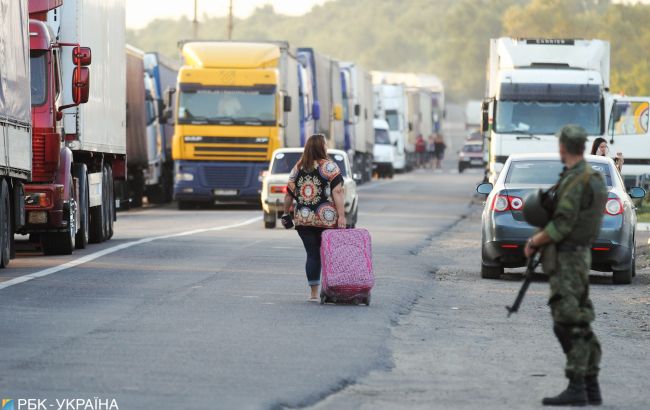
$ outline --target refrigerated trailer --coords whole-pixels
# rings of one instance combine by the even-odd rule
[[[125,99],[125,12],[123,0],[30,0],[30,53],[33,66],[41,67],[39,71],[32,69],[32,97],[36,94],[43,96],[42,100],[32,101],[33,135],[32,182],[26,186],[27,224],[18,232],[38,236],[45,254],[70,254],[75,248],[84,248],[88,242],[102,242],[112,237],[115,217],[114,182],[123,182],[126,176]]]
[[[28,10],[26,0],[0,0],[0,48],[3,52],[3,62],[0,74],[0,132],[2,136],[0,143],[0,267],[6,267],[13,255],[13,242],[14,232],[21,229],[25,222],[25,205],[24,184],[31,179],[31,137],[32,127],[31,110]]]

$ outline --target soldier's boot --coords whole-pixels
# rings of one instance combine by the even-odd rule
[[[570,380],[568,387],[560,394],[554,397],[548,397],[543,399],[542,404],[549,406],[585,406],[588,402],[584,379],[575,378]]]
[[[593,405],[602,405],[602,398],[598,380],[597,376],[585,376],[585,382],[588,404]]]

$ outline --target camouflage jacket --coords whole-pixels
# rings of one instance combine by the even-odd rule
[[[579,246],[590,246],[597,237],[599,232],[608,195],[608,191],[602,175],[590,167],[584,159],[570,169],[566,169],[560,176],[555,198],[555,208],[550,222],[545,226],[545,231],[556,244],[563,243]]]

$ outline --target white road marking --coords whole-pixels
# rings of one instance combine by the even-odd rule
[[[135,241],[125,243],[108,248],[99,251],[65,263],[60,265],[11,279],[7,281],[0,283],[0,290],[22,283],[75,267],[102,257],[134,246],[159,240],[192,235],[200,233],[220,231],[241,227],[260,221],[263,217],[256,217],[240,223],[210,228],[197,229],[178,233],[145,238]]]

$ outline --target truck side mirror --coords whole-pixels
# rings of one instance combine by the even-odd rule
[[[176,88],[170,87],[165,90],[165,104],[169,110],[172,106],[173,108],[173,95],[177,92]]]
[[[414,123],[410,122],[408,124],[408,129],[409,131],[413,131],[413,124]]]
[[[481,129],[484,133],[485,132],[489,131],[489,102],[485,100],[482,104],[481,108],[482,112],[481,121]]]
[[[360,104],[355,104],[354,107],[354,115],[358,117],[361,113],[361,108]]]
[[[343,108],[341,104],[337,103],[338,104],[334,104],[333,111],[333,116],[334,120],[338,121],[343,120]]]
[[[73,49],[72,54],[72,61],[75,66],[81,66],[85,67],[91,65],[92,59],[92,53],[90,47],[80,47],[78,46]]]
[[[291,112],[292,110],[292,101],[291,96],[286,95],[284,96],[283,97],[283,108],[284,112]]]
[[[73,100],[76,105],[87,103],[89,99],[89,80],[90,72],[89,68],[85,67],[75,67],[73,71],[72,86],[72,90]]]
[[[165,106],[163,100],[159,98],[155,100],[157,113],[159,119],[159,123],[164,124],[168,123],[167,122],[167,118],[165,116]]]
[[[318,101],[314,101],[312,107],[312,116],[314,120],[319,120],[321,115],[320,105]]]

